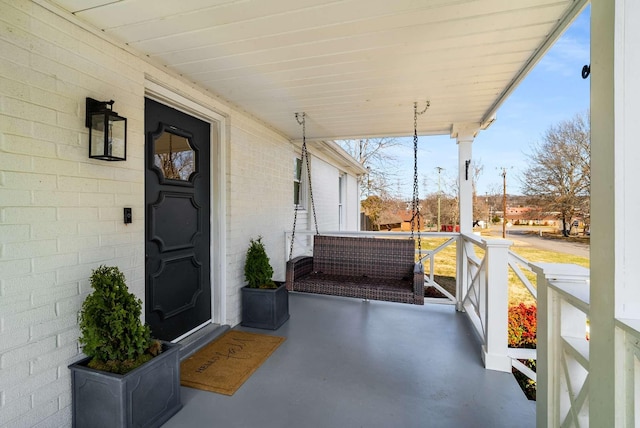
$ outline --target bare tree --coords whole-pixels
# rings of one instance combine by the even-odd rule
[[[343,140],[336,142],[369,171],[368,175],[361,183],[361,199],[374,195],[385,197],[390,197],[393,193],[393,188],[395,180],[397,168],[397,159],[393,154],[391,149],[402,144],[396,139],[392,138],[373,138],[369,139]]]
[[[427,194],[421,202],[421,210],[427,224],[437,224],[438,212],[438,198],[440,201],[440,220],[441,225],[456,225],[459,220],[459,182],[457,177],[450,174],[444,169],[440,169],[439,172],[434,172],[435,178],[424,175],[422,185],[424,189],[430,189],[433,187],[434,191]]]
[[[367,197],[361,202],[362,210],[369,219],[371,223],[375,230],[379,230],[380,219],[384,208],[384,201],[378,195],[372,195]]]
[[[588,210],[588,203],[584,203],[590,199],[590,134],[588,112],[577,115],[573,118],[550,127],[546,132],[542,142],[538,143],[533,146],[529,155],[530,166],[524,171],[520,179],[523,193],[527,196],[534,197],[542,202],[546,211],[558,212],[563,224],[563,234],[567,237],[573,216],[581,210]],[[588,212],[582,212],[583,215],[588,216]]]
[[[166,178],[179,180],[188,181],[190,176],[194,171],[195,160],[193,151],[171,151],[167,153],[159,153],[155,154],[155,165],[161,169]]]
[[[440,195],[441,225],[456,225],[458,222],[458,198],[449,194],[444,193]],[[424,219],[426,228],[432,228],[437,225],[438,199],[438,192],[427,194],[420,202],[421,206],[421,213]]]
[[[501,183],[492,183],[488,186],[488,190],[483,198],[485,203],[484,207],[485,211],[483,212],[490,224],[492,224],[500,220],[496,213],[502,211],[503,188]]]

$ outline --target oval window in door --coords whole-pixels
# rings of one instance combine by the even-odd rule
[[[165,129],[154,141],[154,163],[157,168],[163,175],[165,179],[184,181],[189,181],[190,175],[196,172],[196,156],[188,138],[170,132]]]

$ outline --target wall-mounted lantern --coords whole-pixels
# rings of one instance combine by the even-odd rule
[[[86,98],[86,125],[89,129],[89,157],[109,161],[122,161],[126,160],[126,143],[127,119],[120,116],[111,109],[115,101],[100,101],[90,98]]]

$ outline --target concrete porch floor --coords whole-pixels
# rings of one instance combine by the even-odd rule
[[[189,388],[182,387],[183,409],[166,423],[163,427],[259,427],[263,428],[304,427],[535,427],[535,403],[527,400],[511,374],[485,370],[482,365],[479,342],[463,314],[456,313],[453,306],[433,305],[419,306],[297,293],[290,293],[290,320],[275,332],[236,327],[241,330],[284,336],[288,338],[232,397]]]

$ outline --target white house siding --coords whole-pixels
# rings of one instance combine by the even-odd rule
[[[359,220],[360,216],[360,204],[358,203],[347,203],[345,207],[345,230],[359,230],[360,228]],[[351,175],[347,175],[345,200],[348,201],[359,201],[360,196],[359,183],[357,178]]]
[[[315,200],[316,215],[320,231],[334,230],[338,230],[338,225],[339,213],[338,209],[339,205],[339,176],[341,172],[335,167],[318,157],[313,155],[311,165],[313,195]],[[313,215],[309,209],[309,216]]]
[[[117,265],[124,271],[131,291],[144,300],[144,100],[146,79],[158,82],[203,106],[226,117],[226,216],[224,229],[226,233],[225,293],[226,324],[235,325],[240,321],[238,291],[243,282],[243,262],[249,239],[262,235],[276,272],[276,279],[284,279],[284,233],[292,223],[292,159],[297,150],[284,136],[176,76],[79,26],[72,17],[67,20],[27,0],[0,0],[0,426],[70,426],[70,377],[67,365],[79,359],[77,314],[88,291],[90,271],[101,264]],[[106,162],[88,159],[87,132],[84,123],[85,97],[115,101],[114,110],[128,119],[127,162]],[[321,204],[325,227],[337,229],[337,201]],[[133,208],[133,223],[125,226],[122,221],[122,207]],[[328,165],[318,167],[318,172],[331,173],[337,193],[337,176]],[[318,184],[318,197],[332,196]]]
[[[315,202],[319,231],[339,231],[339,179],[342,174],[346,174],[346,181],[344,199],[345,203],[344,210],[345,219],[343,225],[345,230],[359,230],[359,186],[357,177],[336,166],[325,156],[314,151],[312,142],[309,149],[312,155],[311,165],[312,177],[312,185]],[[313,228],[313,219],[309,218],[309,228]],[[309,207],[309,216],[313,215]]]

